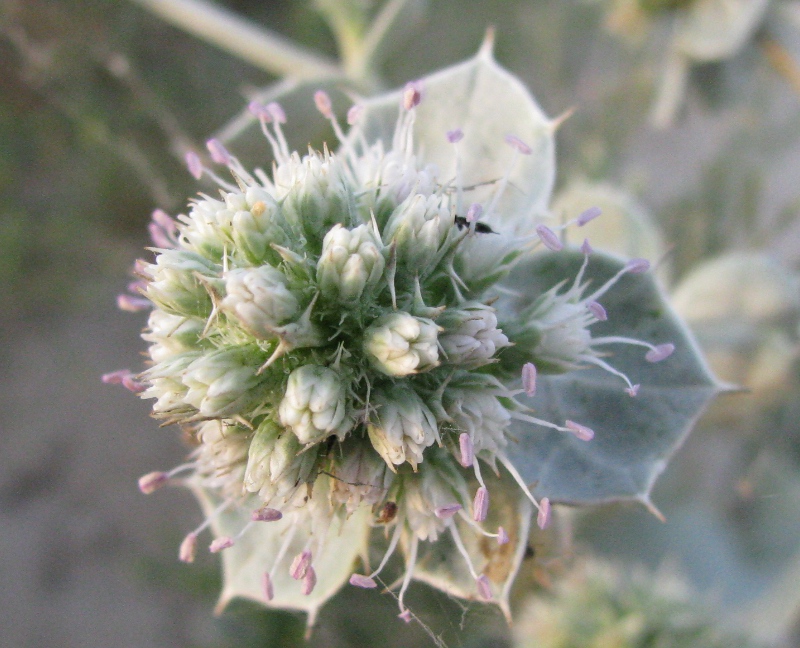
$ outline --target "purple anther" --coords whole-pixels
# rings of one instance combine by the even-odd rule
[[[350,578],[348,582],[352,585],[360,588],[369,589],[376,588],[377,584],[375,580],[369,576],[353,573]]]
[[[590,428],[570,420],[565,421],[565,427],[572,432],[575,436],[581,440],[586,441],[593,439],[594,435],[594,431]]]
[[[533,397],[536,392],[537,370],[534,364],[529,362],[522,366],[522,378],[523,388],[527,396]]]
[[[314,94],[314,100],[317,110],[327,119],[332,119],[334,115],[332,109],[332,103],[328,94],[323,90],[317,90]]]
[[[595,301],[589,301],[585,304],[588,311],[599,321],[606,321],[608,318],[607,313],[605,309],[599,302]]]
[[[636,274],[646,272],[650,267],[650,263],[645,259],[639,258],[635,258],[627,261],[625,268],[627,272]]]
[[[585,255],[588,256],[593,253],[593,249],[589,242],[588,238],[583,240],[584,241],[580,248],[580,252]]]
[[[498,545],[504,545],[509,543],[510,539],[504,527],[500,526],[497,533],[497,541]]]
[[[199,157],[195,152],[191,151],[187,153],[185,158],[188,169],[190,173],[194,178],[199,180],[202,176],[203,172],[203,167]]]
[[[147,298],[124,294],[120,294],[117,298],[117,306],[120,310],[128,312],[139,312],[151,309],[153,305]]]
[[[192,563],[195,558],[197,539],[196,534],[192,532],[187,535],[182,542],[179,549],[179,561],[186,563]]]
[[[481,574],[476,580],[477,589],[480,596],[485,600],[490,600],[493,598],[493,594],[491,588],[488,578],[485,574]]]
[[[464,135],[463,130],[459,128],[448,131],[446,135],[449,142],[454,144],[458,142],[462,139]]]
[[[127,284],[127,290],[132,293],[136,294],[141,292],[146,289],[147,285],[144,281],[140,280],[136,280]]]
[[[461,433],[459,437],[460,461],[460,465],[465,468],[472,466],[474,462],[474,448],[472,440],[468,433]]]
[[[175,247],[174,243],[161,225],[155,222],[148,223],[148,229],[151,239],[155,246],[159,248],[170,249]]]
[[[399,615],[398,613],[398,618],[402,619],[405,623],[409,623],[412,619],[411,613],[409,609],[404,609]]]
[[[363,114],[364,110],[364,106],[359,104],[355,104],[350,107],[347,113],[347,123],[352,126],[359,122]]]
[[[305,575],[310,565],[311,565],[312,555],[309,550],[304,550],[294,558],[289,570],[290,576],[296,580],[303,579]]]
[[[271,601],[274,597],[274,588],[271,576],[267,571],[262,576],[261,582],[262,588],[262,593],[266,601]]]
[[[283,516],[280,510],[264,506],[252,512],[250,520],[255,521],[269,522],[281,520]]]
[[[302,584],[301,589],[301,593],[306,596],[310,595],[316,585],[317,579],[315,571],[313,566],[309,565],[304,575]]]
[[[286,114],[284,110],[280,104],[276,102],[269,102],[265,107],[275,123],[281,124],[286,123],[287,119]]]
[[[459,511],[463,508],[459,503],[451,503],[435,508],[434,513],[437,518],[442,519],[449,519]]]
[[[210,553],[217,553],[225,549],[232,547],[235,543],[234,539],[229,536],[223,536],[216,539],[210,544],[209,549]]]
[[[555,232],[544,224],[541,224],[536,227],[536,231],[543,244],[549,249],[553,251],[559,251],[563,248],[563,244]]]
[[[480,486],[476,492],[473,503],[473,520],[480,522],[484,521],[488,515],[489,503],[489,496],[488,489],[484,486]]]
[[[226,165],[230,163],[231,158],[230,154],[220,140],[213,138],[206,141],[206,146],[211,156],[212,161],[217,164]]]
[[[640,386],[639,384],[635,384],[630,387],[631,388],[626,388],[625,391],[629,396],[633,397],[637,396]]]
[[[520,153],[524,155],[529,155],[532,153],[532,149],[528,145],[515,135],[506,135],[505,142]]]
[[[646,353],[645,358],[648,362],[655,363],[659,362],[667,358],[674,352],[675,348],[674,344],[670,343],[666,343],[655,346],[655,347]]]
[[[550,498],[544,497],[539,501],[539,508],[537,516],[537,524],[540,529],[544,529],[549,525],[551,518],[551,507],[549,499]]]
[[[138,485],[141,492],[146,495],[154,492],[166,484],[169,478],[167,473],[160,471],[155,471],[142,476],[138,481]]]
[[[483,206],[479,203],[472,203],[468,209],[466,215],[466,219],[468,223],[475,222],[479,219],[483,212]]]
[[[124,378],[132,375],[131,371],[127,369],[123,369],[101,375],[101,381],[106,384],[112,384],[117,385],[121,384]]]
[[[602,210],[598,206],[594,206],[589,208],[580,214],[576,220],[577,225],[581,227],[598,217],[602,214]]]
[[[264,105],[259,102],[255,101],[251,101],[248,105],[248,111],[253,115],[259,119],[267,123],[272,122],[272,117],[270,113]]]
[[[123,377],[120,384],[131,392],[134,393],[142,393],[147,389],[147,385],[139,381],[131,374]]]
[[[421,102],[422,94],[422,89],[421,84],[417,81],[406,83],[406,85],[403,94],[403,108],[408,111],[417,106]]]

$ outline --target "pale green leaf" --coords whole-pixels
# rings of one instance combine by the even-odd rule
[[[594,429],[595,438],[584,442],[574,436],[519,422],[511,429],[518,442],[509,444],[508,455],[527,483],[535,484],[535,493],[555,501],[576,504],[589,504],[631,498],[647,503],[652,485],[709,401],[721,388],[708,369],[691,335],[672,311],[649,273],[625,275],[602,299],[609,320],[592,325],[592,336],[627,336],[658,344],[672,342],[676,351],[662,363],[646,363],[644,348],[621,344],[605,347],[611,354],[604,359],[641,386],[638,396],[629,397],[620,378],[594,368],[540,377],[535,397],[521,400],[535,409],[535,416],[562,425],[567,418]],[[504,308],[521,308],[563,279],[574,277],[584,257],[574,250],[536,255],[515,269],[507,284],[526,295]],[[621,260],[595,253],[591,256],[585,277],[598,287],[622,266]]]
[[[311,517],[303,511],[286,515],[283,519],[273,522],[257,522],[231,547],[221,552],[223,567],[223,587],[218,605],[220,611],[233,599],[239,597],[253,600],[269,607],[301,610],[309,613],[310,626],[318,609],[339,590],[353,572],[355,560],[365,553],[368,542],[370,507],[360,507],[349,518],[333,515],[329,526],[318,524],[312,525]],[[317,584],[311,594],[306,596],[301,593],[301,582],[290,578],[289,569],[294,557],[305,549],[314,533],[325,533],[322,551],[313,554],[313,564],[317,577]],[[252,511],[262,504],[254,498],[251,506],[240,506],[225,511],[217,516],[212,525],[215,537],[234,536],[248,523]],[[265,601],[262,586],[262,575],[271,570],[294,521],[294,516],[299,516],[292,541],[273,572],[274,596],[272,601]],[[222,502],[217,492],[196,486],[193,491],[199,500],[206,515],[210,515]]]

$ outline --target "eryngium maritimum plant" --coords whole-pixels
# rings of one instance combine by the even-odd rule
[[[324,92],[313,97],[340,140],[336,150],[290,151],[281,128],[287,117],[277,104],[251,106],[276,159],[271,172],[247,169],[215,139],[207,143],[215,172],[190,153],[190,172],[219,184],[219,197],[202,194],[176,220],[157,210],[151,228],[156,260],[137,262],[139,297],[121,297],[123,308],[152,307],[146,333],[151,363],[140,375],[119,372],[108,377],[153,400],[155,417],[181,426],[196,446],[187,465],[143,476],[139,485],[146,494],[169,482],[183,483],[197,493],[207,518],[180,546],[180,559],[191,563],[204,529],[211,528],[210,551],[222,552],[225,574],[222,604],[237,595],[313,613],[346,582],[365,589],[387,584],[382,575],[396,552],[406,558],[396,594],[402,619],[412,618],[403,598],[413,577],[457,595],[495,601],[507,613],[509,590],[525,550],[531,517],[546,527],[552,502],[586,503],[624,497],[647,502],[650,485],[715,387],[688,337],[662,300],[641,259],[619,260],[568,245],[566,235],[600,214],[590,208],[565,224],[545,223],[554,172],[554,121],[548,120],[519,82],[495,64],[487,45],[475,59],[351,108],[345,135]]]

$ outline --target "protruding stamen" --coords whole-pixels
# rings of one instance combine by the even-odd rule
[[[317,110],[327,119],[331,120],[334,116],[332,109],[332,103],[328,94],[322,90],[317,90],[314,94],[314,100]]]
[[[549,249],[553,251],[559,251],[563,248],[563,244],[555,232],[544,224],[541,224],[536,227],[536,231],[543,244]]]
[[[395,550],[402,534],[404,524],[397,524],[386,552],[381,562],[373,573],[368,577],[372,578],[376,577],[385,566]]]
[[[508,543],[510,539],[504,527],[500,526],[497,533],[497,541],[498,545],[504,545]]]
[[[312,555],[309,550],[304,550],[294,558],[289,570],[290,576],[296,580],[304,578],[309,567],[311,565]]]
[[[301,588],[301,593],[306,596],[311,594],[317,582],[316,574],[313,566],[309,565],[303,577],[303,580]]]
[[[589,208],[580,214],[576,220],[576,223],[580,228],[588,223],[601,215],[602,211],[598,206],[594,206]]]
[[[227,165],[231,162],[231,156],[221,141],[215,138],[207,140],[206,145],[212,159],[216,164]]]
[[[640,388],[640,384],[635,384],[630,387],[625,389],[626,393],[630,396],[633,397],[637,396],[638,392]]]
[[[139,297],[126,294],[120,294],[117,298],[117,306],[120,310],[128,312],[139,312],[151,309],[153,305],[151,301],[143,297]]]
[[[550,498],[544,497],[539,501],[539,510],[537,516],[537,524],[540,529],[544,529],[549,525],[551,518],[551,507],[549,499]]]
[[[570,420],[565,421],[565,427],[581,440],[588,441],[594,438],[594,431],[590,428]]]
[[[232,547],[235,543],[234,539],[229,536],[222,536],[224,537],[216,538],[210,545],[208,550],[212,553],[217,553],[225,549]]]
[[[580,252],[585,255],[588,256],[593,253],[593,249],[589,242],[588,238],[586,238],[580,248]]]
[[[467,468],[473,465],[474,461],[474,446],[471,438],[469,434],[465,432],[460,434],[459,439],[460,458],[459,462],[462,467]]]
[[[409,609],[404,609],[399,615],[398,613],[398,618],[402,619],[404,622],[408,624],[412,619],[411,613]]]
[[[265,506],[264,506],[252,512],[251,517],[251,521],[260,521],[267,522],[276,521],[282,519],[283,515],[279,510]]]
[[[347,113],[347,123],[352,126],[359,122],[364,112],[364,106],[359,104],[353,104],[349,109]]]
[[[187,535],[182,542],[179,549],[179,561],[186,563],[192,563],[195,559],[197,540],[197,536],[195,532],[187,534]]]
[[[274,588],[271,576],[268,572],[264,572],[261,579],[262,593],[266,601],[271,601],[274,597]]]
[[[537,371],[534,364],[529,362],[524,365],[522,369],[522,376],[523,388],[527,396],[532,397],[536,394],[536,389]]]
[[[520,153],[524,155],[529,155],[532,153],[532,149],[524,142],[516,136],[512,135],[507,135],[505,138],[505,142],[513,148]]]
[[[483,206],[479,203],[472,203],[467,211],[466,218],[468,223],[476,222],[479,219],[483,212]]]
[[[473,519],[478,522],[481,522],[485,520],[488,514],[489,502],[489,496],[488,489],[484,486],[480,486],[476,492],[473,503]]]
[[[585,305],[591,314],[599,321],[606,321],[608,318],[607,313],[605,309],[599,302],[595,301],[588,301]]]
[[[451,503],[436,508],[434,511],[435,516],[440,519],[448,519],[455,515],[458,511],[462,509],[461,505],[457,503]]]
[[[138,487],[143,494],[151,494],[166,484],[169,479],[168,473],[160,471],[155,471],[142,476],[138,481]]]
[[[493,596],[490,584],[488,578],[485,574],[481,574],[476,580],[477,589],[480,596],[485,600],[492,600]]]
[[[403,613],[407,612],[403,602],[405,594],[413,576],[414,569],[416,565],[419,541],[417,536],[413,535],[410,546],[408,556],[406,563],[406,570],[398,596],[398,602],[401,612],[400,617],[409,622],[410,614],[408,620],[403,617]]]
[[[635,274],[646,272],[650,267],[650,263],[645,259],[639,258],[635,258],[628,261],[625,266],[626,271],[630,273]]]
[[[274,122],[278,124],[282,124],[286,123],[287,119],[286,114],[283,108],[279,103],[275,102],[269,102],[265,107],[266,110],[272,118]]]
[[[248,111],[262,122],[268,123],[272,121],[272,117],[270,111],[262,104],[256,101],[251,101],[248,105]]]
[[[122,384],[122,380],[126,377],[133,375],[131,371],[127,369],[123,369],[101,375],[101,381],[106,384]]]
[[[408,111],[417,106],[421,101],[422,96],[421,89],[421,84],[418,82],[409,82],[405,87],[403,94],[403,106],[406,111]]]
[[[358,574],[352,574],[349,580],[349,583],[354,586],[361,588],[368,589],[376,588],[377,584],[375,580],[369,576]]]
[[[185,160],[189,171],[194,178],[198,180],[202,177],[203,171],[203,167],[199,157],[196,153],[191,151],[186,154]]]
[[[463,131],[459,128],[451,130],[446,133],[447,139],[450,143],[454,144],[458,142],[462,139],[464,135]]]
[[[675,348],[674,344],[668,343],[658,345],[653,348],[645,355],[645,359],[649,362],[654,363],[660,362],[670,356],[674,352]]]

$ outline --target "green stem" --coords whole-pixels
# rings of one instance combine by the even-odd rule
[[[288,39],[256,25],[206,0],[133,0],[166,21],[220,48],[265,71],[280,76],[290,76],[297,79],[334,78],[344,76],[341,68],[333,61],[297,46]]]

